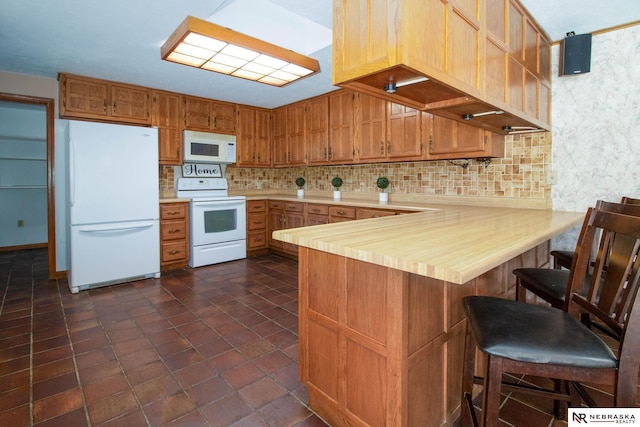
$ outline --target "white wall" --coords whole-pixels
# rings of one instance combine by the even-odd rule
[[[0,71],[0,92],[44,98],[50,98],[55,100],[55,115],[57,118],[58,98],[58,81],[54,78],[40,77]]]
[[[558,171],[558,184],[552,188],[552,202],[554,210],[584,211],[598,200],[619,201],[622,196],[640,197],[640,170],[637,165],[640,158],[640,59],[640,24],[632,27],[592,36],[591,73],[558,77],[559,45],[554,46],[552,53],[552,133],[553,169]],[[577,229],[555,239],[554,246],[573,250],[577,236]]]

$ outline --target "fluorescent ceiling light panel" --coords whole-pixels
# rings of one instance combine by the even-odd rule
[[[161,47],[161,59],[174,62],[277,86],[282,86],[319,71],[319,62],[314,59],[254,37],[196,18],[188,16]]]

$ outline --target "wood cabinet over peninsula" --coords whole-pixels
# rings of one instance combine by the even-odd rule
[[[333,84],[370,94],[421,110],[460,121],[468,114],[478,115],[470,119],[477,126],[504,134],[504,126],[550,129],[550,57],[551,41],[518,0],[333,0]],[[500,110],[501,114],[479,114]]]
[[[309,391],[310,407],[332,426],[361,426],[414,427],[451,426],[459,416],[465,321],[460,300],[465,296],[476,294],[513,298],[513,269],[521,267],[541,267],[549,264],[549,242],[552,237],[580,223],[584,214],[543,210],[434,205],[434,210],[417,213],[275,231],[273,237],[286,243],[299,245],[299,320],[300,376]]]

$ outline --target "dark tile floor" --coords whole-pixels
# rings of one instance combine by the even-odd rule
[[[167,272],[160,278],[69,294],[66,280],[47,280],[47,250],[26,250],[0,253],[0,426],[74,427],[89,426],[152,426],[317,427],[326,425],[308,409],[306,388],[298,381],[297,312],[297,263],[272,254],[213,266]],[[512,397],[505,400],[502,410],[505,426],[532,427],[557,425],[546,402],[528,402]]]

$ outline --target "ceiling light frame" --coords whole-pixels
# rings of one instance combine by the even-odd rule
[[[320,68],[317,60],[282,47],[188,15],[161,47],[161,58],[167,61],[254,81],[274,86],[281,87],[319,72]]]

